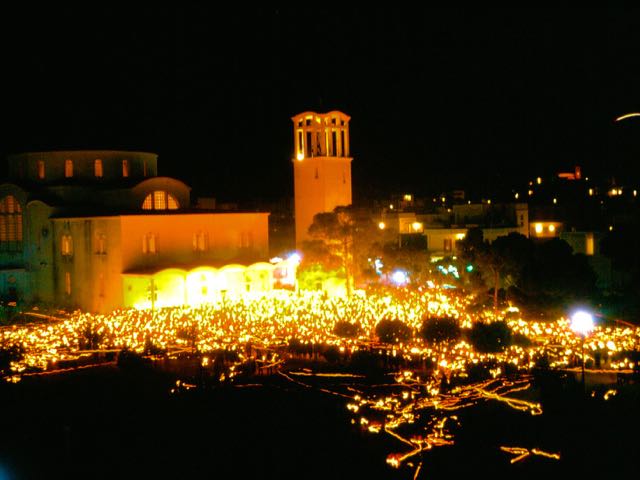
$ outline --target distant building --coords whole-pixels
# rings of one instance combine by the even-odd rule
[[[9,157],[9,183],[0,184],[0,296],[6,301],[45,302],[92,311],[107,312],[117,307],[188,304],[209,301],[226,292],[271,289],[275,266],[264,261],[268,259],[268,212],[216,211],[214,201],[202,202],[199,209],[191,209],[190,188],[178,179],[157,176],[157,156],[151,153],[122,151],[67,151],[17,154]]]
[[[328,113],[304,112],[293,117],[294,149],[294,157],[292,161],[294,166],[295,224],[296,245],[308,238],[308,230],[316,214],[333,211],[337,206],[352,205],[351,162],[349,140],[349,116],[339,111],[333,111]]]
[[[388,235],[397,235],[399,247],[410,240],[409,236],[420,235],[425,237],[427,249],[431,254],[444,256],[456,254],[458,250],[458,242],[464,239],[469,228],[478,227],[482,229],[485,240],[491,242],[500,236],[504,236],[514,232],[529,237],[529,220],[528,205],[524,203],[491,204],[485,203],[455,205],[451,208],[441,207],[430,213],[417,213],[413,211],[402,211],[395,209],[384,209],[380,215],[379,228],[387,230]]]

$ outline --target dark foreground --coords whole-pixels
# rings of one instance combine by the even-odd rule
[[[170,393],[175,379],[169,375],[148,369],[128,371],[110,367],[64,374],[26,378],[16,385],[0,383],[0,480],[30,478],[250,478],[308,479],[413,478],[414,468],[391,469],[384,461],[388,453],[406,451],[403,445],[382,434],[370,434],[353,425],[343,399],[291,384],[277,376],[260,379],[260,385],[239,388],[230,386]],[[439,448],[424,454],[419,478],[537,478],[557,474],[595,478],[605,474],[640,476],[640,387],[636,384],[617,388],[618,394],[604,402],[601,390],[596,397],[584,399],[578,384],[554,375],[538,383],[535,393],[543,403],[544,415],[535,417],[517,412],[498,402],[488,402],[461,412],[454,446]],[[511,456],[499,450],[500,445],[538,448],[563,455],[560,462],[533,456],[511,466]]]

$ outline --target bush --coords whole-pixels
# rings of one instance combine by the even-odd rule
[[[334,328],[334,334],[340,337],[345,338],[353,338],[357,337],[360,333],[361,329],[359,325],[348,321],[338,321]]]
[[[375,327],[376,334],[382,343],[396,343],[405,342],[411,339],[412,335],[411,328],[402,322],[398,320],[383,319]]]
[[[143,368],[151,364],[150,360],[146,359],[140,354],[134,351],[127,348],[125,348],[119,352],[117,362],[117,366],[122,369],[131,369],[131,370]]]
[[[335,364],[339,362],[341,357],[341,354],[337,346],[328,346],[323,350],[322,354],[328,363]]]
[[[426,341],[434,344],[447,343],[460,339],[461,335],[461,330],[457,320],[453,318],[425,318],[422,323],[420,330],[420,337]]]
[[[288,352],[298,355],[312,355],[315,351],[314,345],[310,343],[302,343],[298,338],[291,338],[288,343]]]
[[[512,344],[512,333],[507,324],[503,321],[498,321],[486,324],[484,323],[475,323],[471,329],[469,336],[469,341],[476,351],[482,353],[499,353]]]

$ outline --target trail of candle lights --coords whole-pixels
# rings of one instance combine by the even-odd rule
[[[571,366],[580,355],[580,338],[571,331],[568,320],[563,318],[553,322],[528,321],[520,318],[506,320],[512,331],[529,339],[532,345],[526,347],[515,345],[498,354],[478,353],[464,339],[453,345],[438,348],[425,342],[416,334],[424,317],[452,317],[458,320],[463,330],[469,328],[477,321],[493,321],[493,312],[469,313],[468,308],[471,297],[435,290],[401,291],[394,294],[360,294],[349,298],[328,298],[316,293],[274,292],[268,295],[227,298],[216,303],[193,307],[178,307],[161,309],[155,312],[136,310],[117,311],[109,315],[93,315],[79,312],[64,320],[13,325],[0,328],[0,342],[4,345],[18,345],[24,352],[23,358],[11,365],[12,373],[55,368],[58,362],[77,359],[94,351],[120,350],[125,347],[141,353],[150,345],[161,350],[176,350],[190,347],[195,351],[206,353],[221,349],[235,351],[245,359],[248,345],[274,353],[295,339],[310,348],[334,346],[347,355],[365,349],[408,360],[428,358],[448,372],[465,372],[470,365],[490,361],[510,364],[520,371],[528,371],[540,356],[547,356],[551,369]],[[592,360],[597,353],[607,361],[610,369],[617,370],[634,368],[634,360],[620,355],[637,349],[640,344],[640,327],[615,328],[607,326],[596,328],[585,342],[585,357]],[[414,335],[410,340],[390,346],[382,344],[376,340],[375,327],[381,319],[397,319],[409,326]],[[342,338],[333,334],[336,322],[347,321],[359,326],[359,336],[352,338]]]
[[[211,368],[215,352],[231,352],[235,356],[218,380],[225,381],[235,378],[244,362],[254,362],[258,369],[276,373],[297,386],[316,389],[345,399],[356,423],[370,433],[385,433],[405,446],[407,451],[389,454],[386,463],[397,468],[430,449],[454,445],[453,428],[460,423],[456,412],[484,402],[497,401],[519,412],[540,416],[543,406],[514,396],[530,388],[530,371],[542,357],[552,369],[568,369],[580,360],[582,339],[571,330],[569,320],[564,318],[547,322],[526,320],[513,308],[497,313],[470,309],[474,297],[457,292],[435,288],[422,290],[399,290],[368,294],[360,292],[350,298],[328,297],[316,292],[298,293],[277,290],[265,295],[228,297],[211,304],[148,310],[120,310],[108,315],[95,315],[79,312],[60,320],[41,319],[37,322],[0,327],[0,347],[19,347],[22,354],[4,373],[5,380],[16,384],[25,375],[49,374],[82,367],[80,360],[94,361],[96,354],[114,353],[126,349],[151,356],[152,351],[171,358],[183,353],[200,354],[201,368]],[[464,333],[477,322],[489,323],[503,318],[512,332],[527,340],[510,346],[498,353],[479,353],[464,338],[450,344],[433,345],[422,339],[418,333],[424,318],[455,318]],[[296,345],[308,354],[316,356],[327,348],[334,348],[345,359],[363,350],[384,359],[397,360],[389,369],[397,369],[392,382],[377,384],[366,383],[365,375],[341,372],[313,372],[307,369],[287,370],[287,360]],[[613,372],[637,368],[631,353],[640,350],[640,327],[597,326],[584,342],[585,359],[594,363],[597,357]],[[411,339],[386,345],[376,337],[376,325],[383,319],[399,320],[412,331]],[[560,455],[521,447],[501,447],[513,455],[512,464],[532,455],[558,459]],[[470,383],[467,379],[475,365],[491,365],[488,380]],[[342,337],[335,334],[336,324],[346,321],[357,327],[355,336]],[[184,381],[173,386],[173,394],[196,386]],[[406,365],[425,365],[428,360],[430,367],[419,374]],[[504,376],[506,367],[520,375],[515,381]],[[316,382],[346,381],[342,386],[316,384]],[[616,390],[609,390],[605,400],[616,394]],[[421,460],[415,471],[416,479],[422,467]]]

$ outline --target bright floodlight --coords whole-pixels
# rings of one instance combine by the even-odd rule
[[[593,314],[581,310],[576,312],[572,315],[570,328],[577,333],[585,336],[589,333],[594,329],[594,325]]]
[[[295,252],[294,252],[287,257],[287,260],[292,263],[299,264],[301,260],[301,256],[299,253]]]
[[[409,282],[408,281],[408,277],[407,272],[406,272],[402,270],[396,270],[392,273],[391,278],[392,282],[399,286],[404,285]]]

